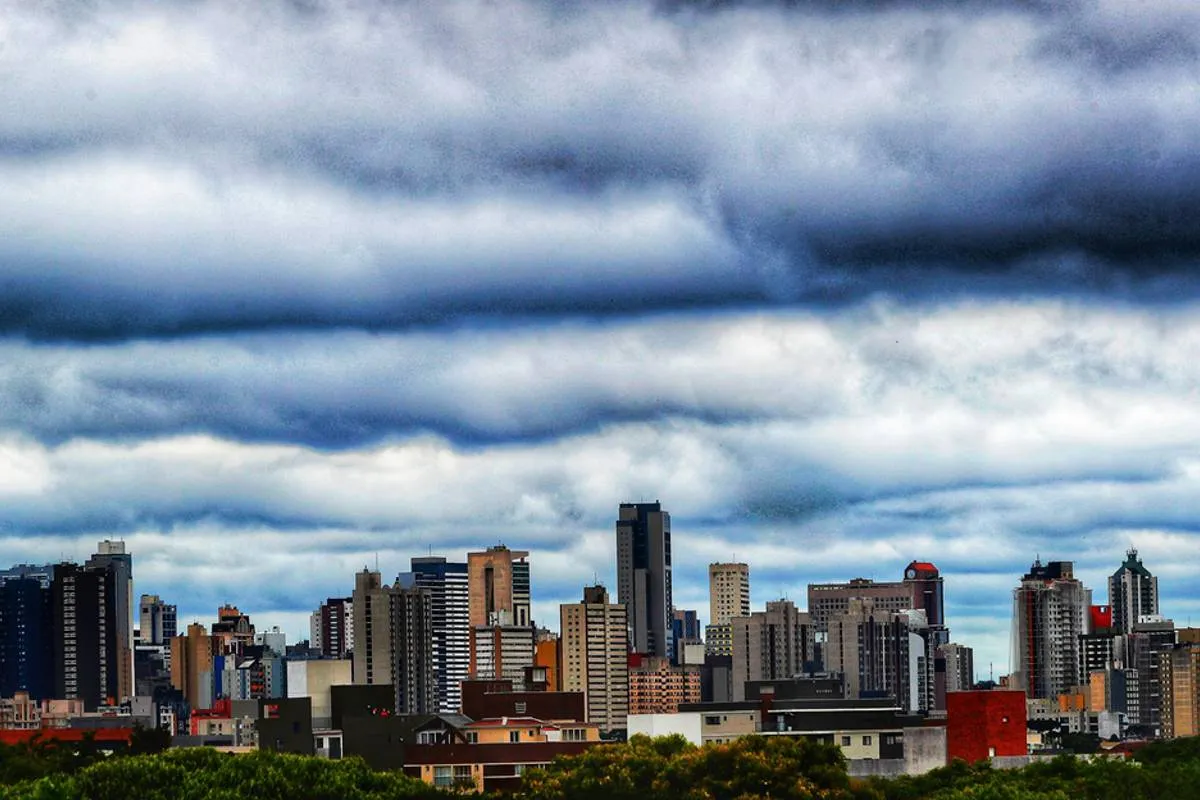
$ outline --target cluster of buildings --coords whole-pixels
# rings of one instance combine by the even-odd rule
[[[357,753],[379,768],[401,769],[439,785],[513,786],[525,768],[632,734],[679,733],[698,743],[727,741],[748,734],[805,736],[837,744],[860,775],[922,772],[954,758],[1020,759],[1054,744],[1054,732],[1092,733],[1108,738],[1200,735],[1200,631],[1176,628],[1159,615],[1157,582],[1133,551],[1109,581],[1109,605],[1096,606],[1068,562],[1035,563],[1013,592],[1013,672],[996,683],[975,684],[972,648],[952,641],[945,617],[943,579],[932,562],[912,561],[895,581],[856,580],[809,585],[805,610],[784,597],[753,610],[747,563],[709,565],[710,621],[673,604],[671,518],[658,502],[620,504],[615,525],[616,597],[604,585],[582,586],[579,601],[561,605],[553,629],[532,617],[530,553],[500,545],[469,553],[463,562],[432,556],[412,558],[409,569],[386,582],[378,569],[358,572],[349,595],[325,599],[312,614],[309,640],[289,645],[279,630],[260,631],[238,607],[222,606],[211,621],[179,628],[175,606],[152,594],[133,602],[132,559],[121,542],[105,541],[84,565],[16,566],[0,575],[0,737],[103,728],[115,743],[136,723],[168,729],[178,746],[265,747],[335,757]]]

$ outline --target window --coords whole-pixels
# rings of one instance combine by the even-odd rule
[[[478,732],[474,731],[470,731],[466,733],[466,739],[469,744],[478,744]]]
[[[707,725],[713,725],[713,726],[721,724],[721,717],[714,715],[704,716],[704,724]]]
[[[520,739],[520,730],[515,730],[509,732],[509,743],[519,743]]]
[[[472,771],[472,765],[454,765],[453,772],[454,780],[456,783],[465,781],[469,781],[473,782]]]
[[[516,714],[524,715],[526,712],[527,705],[526,702],[514,702],[514,710]]]
[[[841,746],[846,747],[851,745],[851,736],[841,736]]]
[[[872,744],[872,736],[868,735],[862,736],[862,743],[864,746],[868,746]]]
[[[448,787],[453,785],[453,777],[451,767],[447,765],[443,766],[440,765],[433,768],[434,776],[434,786]]]

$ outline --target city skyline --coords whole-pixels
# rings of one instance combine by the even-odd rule
[[[85,561],[99,539],[123,540],[135,558],[135,588],[178,605],[180,630],[228,601],[296,636],[319,601],[350,594],[355,573],[378,562],[389,581],[419,555],[462,556],[500,542],[532,553],[534,619],[547,624],[597,578],[616,595],[612,517],[618,503],[661,500],[673,515],[673,603],[708,619],[707,564],[741,560],[752,567],[752,609],[784,596],[801,604],[807,584],[864,577],[893,582],[912,559],[933,561],[945,578],[946,624],[975,650],[976,673],[1007,672],[1012,589],[1036,558],[1068,561],[1097,596],[1132,548],[1160,581],[1161,612],[1182,626],[1200,622],[1200,297],[1200,161],[1194,91],[1200,8],[1159,0],[1131,14],[1121,3],[697,2],[638,0],[573,7],[547,1],[171,3],[119,0],[97,4],[19,4],[0,20],[0,88],[0,128],[0,544],[12,562]]]
[[[950,638],[956,645],[964,645],[975,651],[974,674],[977,680],[997,679],[1011,672],[1009,665],[1014,654],[1011,649],[1011,639],[1016,618],[1010,615],[1008,625],[1003,632],[1008,650],[998,649],[986,642],[977,642],[970,633],[960,633],[958,627],[954,625]],[[276,627],[287,636],[289,644],[310,639],[311,619],[314,610],[319,609],[329,598],[321,598],[314,601],[313,609],[305,613],[299,612],[295,615],[282,615],[256,611],[248,606],[242,605],[244,612],[253,619],[257,629],[264,632]],[[530,567],[528,571],[533,586],[531,607],[535,610],[530,621],[540,628],[547,628],[557,634],[561,633],[557,628],[561,606],[578,603],[578,599],[561,602],[537,599],[537,582],[536,553],[517,552],[520,557],[527,557]],[[412,556],[408,570],[401,570],[391,577],[383,566],[364,566],[359,573],[379,571],[383,586],[389,587],[396,581],[398,585],[413,586],[413,573],[410,569],[419,562],[446,561],[451,565],[465,567],[467,563],[466,553],[460,561],[453,557],[431,556],[427,553]],[[807,593],[811,601],[811,592],[807,591],[812,584],[805,585],[806,592],[798,595],[767,595],[760,604],[757,599],[760,594],[754,590],[754,581],[751,579],[751,611],[760,614],[772,603],[782,600],[793,601],[800,612],[811,613],[811,603],[804,600]],[[899,586],[902,579],[908,577],[902,568],[893,575],[876,575],[866,576],[861,574],[837,576],[826,580],[816,582],[816,584],[845,584],[853,580],[864,578],[877,584],[894,584]],[[187,625],[197,623],[207,626],[211,624],[218,608],[196,609],[194,614],[179,613],[179,632],[183,632]],[[1103,582],[1098,589],[1075,570],[1075,576],[1087,589],[1093,605],[1107,605],[1111,600],[1106,593],[1108,584]],[[1157,616],[1173,621],[1177,627],[1191,627],[1191,619],[1175,619],[1160,606],[1161,613]],[[1021,574],[1013,576],[1013,584],[1007,588],[1006,602],[1012,603],[1015,591],[1023,580]],[[137,598],[146,595],[154,596],[152,592],[143,589],[136,581],[136,553],[124,551],[135,558],[135,578],[133,587]],[[293,617],[304,616],[303,625],[294,630],[279,622],[281,618],[294,622]],[[590,582],[581,587],[581,591],[592,585],[603,588],[613,595],[613,585],[600,579],[599,583]],[[226,598],[219,603],[222,609],[227,606],[240,606],[237,598]],[[701,622],[706,624],[708,605],[706,602],[699,610]],[[1135,553],[1126,553],[1123,560],[1113,572],[1118,571],[1119,567],[1138,555]],[[954,608],[952,593],[947,592],[946,606],[949,610]],[[351,576],[351,582],[346,594],[348,599],[353,589],[355,576]],[[540,617],[536,614],[539,608],[552,612]],[[138,616],[135,612],[131,623],[136,628],[138,621]],[[476,551],[476,555],[483,556],[485,548],[481,546]],[[1034,561],[1035,567],[1040,567],[1040,554]],[[172,598],[160,597],[161,602],[170,603]],[[730,566],[714,561],[709,566]],[[58,563],[72,563],[69,559],[65,562],[49,562],[49,567]],[[1000,653],[1001,658],[994,660],[990,657]],[[39,566],[43,565],[14,565],[13,569],[19,566]],[[1066,558],[1054,561],[1071,562]],[[190,608],[185,603],[178,608]],[[677,603],[676,608],[688,607]],[[100,547],[106,546],[108,542],[101,542]],[[950,578],[943,573],[941,579]],[[697,604],[690,607],[697,611]],[[953,623],[952,615],[948,620]]]

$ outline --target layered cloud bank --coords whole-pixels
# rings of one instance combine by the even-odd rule
[[[1063,291],[1168,300],[1196,287],[1190,267],[1200,245],[1200,107],[1193,92],[1200,14],[1191,3],[1163,0],[1137,4],[1095,1],[1057,4],[945,3],[612,3],[567,10],[553,3],[120,3],[17,8],[0,23],[0,70],[22,78],[0,85],[0,219],[0,328],[37,337],[102,337],[287,326],[393,328],[466,317],[578,311],[595,314],[785,302],[824,304],[885,292],[898,296]]]
[[[178,601],[188,617],[229,599],[298,633],[305,608],[350,588],[350,573],[375,560],[390,574],[429,549],[452,556],[498,541],[533,549],[538,618],[546,622],[594,576],[610,581],[616,503],[658,497],[675,516],[677,602],[706,611],[705,564],[734,556],[752,562],[755,605],[818,580],[894,576],[913,557],[934,559],[948,576],[951,625],[1003,672],[1010,588],[1034,557],[1074,559],[1097,593],[1131,544],[1161,577],[1166,610],[1184,624],[1197,614],[1200,345],[1196,260],[1200,247],[1200,106],[1194,90],[1200,11],[1193,2],[746,2],[617,2],[573,8],[550,2],[276,2],[27,4],[0,17],[0,540],[16,561],[83,557],[100,536],[129,540],[140,587]]]
[[[1200,605],[1189,577],[1199,565],[1195,519],[1200,515],[1200,412],[1192,400],[1200,378],[1200,309],[1189,306],[1162,313],[1044,301],[907,308],[884,303],[837,314],[784,312],[654,317],[632,322],[559,322],[517,327],[389,334],[251,334],[87,346],[9,343],[3,350],[4,441],[0,444],[0,491],[8,550],[21,559],[82,554],[100,536],[128,537],[146,581],[184,585],[200,609],[226,598],[297,613],[317,597],[346,591],[351,573],[377,558],[391,572],[428,549],[453,555],[498,541],[534,549],[536,587],[547,614],[593,576],[611,580],[613,511],[619,501],[660,498],[674,514],[679,602],[705,607],[705,565],[734,555],[754,565],[756,601],[783,594],[802,598],[805,583],[861,575],[891,579],[910,558],[933,558],[949,576],[952,615],[1002,665],[1008,591],[1033,557],[1072,559],[1099,594],[1126,547],[1135,546],[1161,578],[1167,609],[1185,622]]]

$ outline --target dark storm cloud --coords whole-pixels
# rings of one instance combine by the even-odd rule
[[[751,3],[688,11],[632,2],[573,9],[538,3],[170,5],[103,3],[54,15],[27,9],[4,21],[0,66],[24,78],[1,88],[0,172],[0,329],[40,337],[119,337],[281,327],[394,328],[466,317],[565,313],[628,314],[663,308],[851,301],[878,292],[917,298],[960,293],[1075,293],[1172,300],[1195,292],[1192,266],[1200,249],[1200,119],[1191,66],[1200,36],[1200,14],[1187,4],[1156,0],[1131,13],[1119,3]]]

